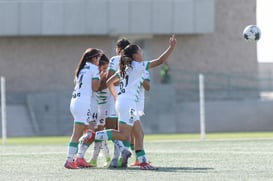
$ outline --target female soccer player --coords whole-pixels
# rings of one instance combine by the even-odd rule
[[[130,166],[140,166],[136,154],[136,152],[140,152],[137,150],[144,150],[144,133],[141,122],[142,121],[138,120],[136,121],[135,122],[131,133],[131,137],[130,139],[131,143],[130,147],[133,152],[135,153],[136,158],[135,162]],[[142,79],[143,79],[140,86],[139,97],[139,98],[137,101],[137,112],[139,116],[140,117],[144,116],[144,109],[145,95],[145,91],[149,91],[150,89],[150,75],[148,71],[145,71]]]
[[[105,125],[106,119],[108,115],[109,106],[108,101],[110,94],[109,90],[106,88],[97,92],[96,93],[97,100],[98,106],[98,116],[96,120],[96,125],[95,129],[96,131],[100,131],[105,129]],[[109,150],[108,145],[106,140],[102,141],[98,140],[100,141],[95,141],[94,148],[94,150],[92,158],[89,162],[91,166],[96,167],[97,165],[97,159],[99,155],[101,148],[103,152],[106,160],[104,167],[108,167],[110,164],[111,159]],[[107,71],[109,63],[109,59],[103,54],[100,59],[99,64],[99,69],[101,82],[106,82],[108,71]]]
[[[110,59],[110,63],[108,69],[108,79],[118,71],[120,62],[121,52],[126,46],[130,44],[130,42],[124,37],[122,38],[121,38],[116,42],[115,53],[116,51],[116,56],[114,56]],[[116,111],[115,106],[114,98],[113,98],[112,94],[110,94],[109,99],[109,115],[107,119],[106,120],[106,129],[118,129],[118,120]],[[118,161],[121,152],[120,151],[119,147],[124,147],[124,144],[120,142],[116,141],[114,141],[114,152],[112,160],[110,166],[111,168],[115,168],[118,167]],[[119,85],[117,82],[115,85],[115,88],[118,92],[119,90]],[[126,144],[129,148],[129,143],[125,142],[125,146]]]
[[[139,96],[139,89],[142,76],[143,73],[150,68],[158,66],[165,62],[174,49],[176,44],[176,40],[174,34],[170,39],[168,48],[158,58],[151,61],[143,61],[142,52],[141,48],[136,45],[128,45],[123,51],[120,61],[120,71],[113,75],[107,82],[109,89],[114,97],[116,107],[119,121],[119,130],[107,130],[96,132],[95,137],[94,134],[89,134],[91,133],[85,135],[85,142],[93,142],[93,140],[112,140],[112,139],[125,141],[129,141],[132,129],[136,120],[140,120],[138,114],[136,113],[137,109],[136,101]],[[144,150],[139,150],[137,153],[138,160],[140,164],[140,169],[147,170],[151,170],[156,169],[147,162],[146,155]],[[117,92],[114,87],[114,83],[118,82],[120,80],[120,90],[121,91]]]
[[[121,52],[126,46],[130,44],[130,42],[125,38],[120,38],[116,43],[115,51],[117,55],[112,57],[110,60],[110,63],[108,69],[108,79],[114,74],[118,71],[119,67],[120,57]],[[110,95],[109,100],[110,105],[109,110],[110,108],[109,116],[106,121],[106,128],[111,129],[118,129],[117,124],[117,115],[116,113],[114,99],[112,95]],[[118,91],[119,89],[119,85],[117,82],[115,85],[116,90]]]
[[[70,104],[70,110],[72,114],[74,119],[73,132],[69,143],[67,157],[64,167],[70,169],[77,169],[81,167],[90,167],[90,164],[85,161],[84,158],[77,157],[75,161],[74,158],[78,150],[78,146],[80,138],[89,126],[92,128],[92,124],[89,125],[90,121],[95,120],[97,115],[97,105],[94,92],[96,92],[100,85],[98,66],[97,66],[99,62],[102,52],[101,50],[93,48],[88,48],[83,54],[77,67],[76,67],[74,83],[75,81],[75,87],[72,96]]]

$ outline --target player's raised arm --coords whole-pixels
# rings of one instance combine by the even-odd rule
[[[153,60],[150,61],[149,68],[152,68],[160,65],[165,62],[174,49],[176,44],[176,39],[174,35],[172,35],[169,40],[169,45],[167,49],[157,58]]]

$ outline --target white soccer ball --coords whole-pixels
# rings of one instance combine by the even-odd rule
[[[243,31],[243,36],[245,40],[252,41],[258,41],[260,39],[261,35],[261,31],[258,26],[254,25],[250,25],[246,27],[245,28]]]

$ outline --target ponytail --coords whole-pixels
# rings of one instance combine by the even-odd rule
[[[120,73],[122,78],[125,78],[126,74],[126,69],[129,67],[131,67],[131,64],[134,59],[133,56],[135,54],[138,52],[139,48],[137,45],[131,44],[132,45],[128,45],[122,50],[121,54],[120,65]]]
[[[77,79],[81,70],[83,69],[86,63],[87,62],[91,62],[92,58],[95,57],[99,57],[102,51],[98,49],[92,48],[88,48],[83,54],[80,60],[80,61],[77,66],[75,72],[75,77],[74,81],[75,83]]]
[[[120,61],[120,74],[122,78],[125,78],[126,75],[126,71],[128,67],[131,67],[131,63],[133,60],[132,58],[125,56],[121,56]]]

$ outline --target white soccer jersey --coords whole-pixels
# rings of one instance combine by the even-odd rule
[[[115,56],[114,56],[110,59],[109,64],[108,71],[110,71],[114,73],[118,70],[119,70],[119,64],[121,56],[119,55]]]
[[[132,61],[131,65],[126,71],[126,75],[124,79],[120,80],[120,87],[119,96],[117,97],[121,97],[125,96],[131,99],[134,99],[134,101],[138,101],[140,92],[141,84],[139,83],[141,83],[143,79],[142,76],[146,69],[147,71],[149,62],[145,61],[142,62]]]
[[[81,70],[76,81],[76,84],[73,93],[73,98],[78,98],[88,96],[86,97],[94,96],[94,94],[92,90],[92,80],[99,80],[99,71],[98,66],[95,65],[91,63],[87,62],[84,67]]]
[[[133,126],[134,122],[134,121],[139,120],[139,117],[137,113],[137,107],[136,102],[139,98],[139,95],[140,83],[142,79],[142,75],[144,71],[148,69],[149,62],[139,62],[133,61],[130,68],[127,69],[125,78],[120,81],[120,91],[118,97],[117,96],[116,108],[119,120],[119,122],[129,125]]]
[[[109,62],[108,71],[114,73],[118,71],[119,69],[120,55],[116,55],[118,56],[113,56],[110,60]],[[117,118],[117,116],[116,112],[114,99],[112,95],[113,94],[110,94],[109,99],[109,117],[112,118]],[[115,89],[118,93],[119,91],[119,86],[115,86]]]
[[[144,114],[144,110],[145,94],[145,90],[143,86],[143,81],[145,80],[150,81],[150,75],[148,71],[146,70],[143,75],[142,78],[141,84],[140,86],[139,99],[137,101],[137,111],[139,116],[143,116]]]
[[[109,99],[108,101],[110,93],[108,89],[104,89],[104,90],[96,92],[96,94],[98,106],[97,105],[98,111],[98,117],[96,121],[96,126],[101,125],[105,125],[105,119],[106,119],[108,115],[109,105]]]
[[[78,78],[77,78],[75,87],[72,96],[70,104],[70,110],[73,116],[74,120],[75,123],[88,125],[90,121],[95,120],[97,117],[97,109],[96,96],[95,98],[94,93],[92,90],[92,80],[96,80],[99,79],[99,71],[97,66],[91,63],[87,62],[84,67],[80,72]]]
[[[110,93],[108,89],[106,87],[106,89],[99,91],[96,92],[96,97],[98,105],[105,104],[109,103],[108,102],[109,95]]]

